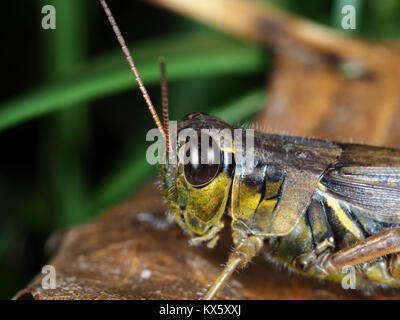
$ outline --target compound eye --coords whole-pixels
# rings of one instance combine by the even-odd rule
[[[188,160],[188,163],[184,165],[184,174],[187,182],[194,187],[202,187],[207,185],[215,178],[219,171],[220,167],[220,151],[218,147],[211,137],[207,135],[203,135],[202,138],[208,140],[208,143],[204,143],[207,147],[203,151],[200,140],[197,146],[191,146],[190,142],[185,144],[185,153]]]

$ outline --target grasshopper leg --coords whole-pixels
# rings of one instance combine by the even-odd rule
[[[235,270],[239,267],[243,267],[247,265],[259,251],[263,245],[263,239],[259,237],[255,236],[250,236],[234,241],[238,244],[230,255],[227,263],[224,268],[202,298],[202,300],[210,300],[214,299],[217,294],[224,285],[228,280]]]
[[[393,277],[400,279],[400,259],[397,253],[400,253],[400,228],[385,230],[377,234],[371,236],[347,248],[341,250],[329,256],[325,261],[323,266],[326,272],[329,274],[339,271],[343,267],[347,265],[353,266],[362,263],[366,262],[372,259],[391,254],[389,265],[389,268]]]

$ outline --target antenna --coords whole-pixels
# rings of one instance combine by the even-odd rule
[[[120,44],[122,50],[126,58],[135,78],[137,82],[151,114],[159,131],[165,136],[165,132],[160,120],[153,105],[145,87],[144,86],[142,81],[137,70],[132,57],[118,26],[105,0],[99,0],[106,14],[116,36]]]
[[[160,57],[159,60],[161,68],[161,87],[162,101],[163,119],[164,129],[166,140],[166,146],[168,153],[170,150],[170,143],[169,138],[170,140],[169,127],[169,111],[168,90],[167,78],[166,74],[165,59],[164,57]]]

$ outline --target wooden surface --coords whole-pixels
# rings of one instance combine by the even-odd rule
[[[253,1],[235,0],[209,0],[197,1],[198,7],[188,5],[189,0],[156,0],[158,4],[201,20],[238,36],[262,42],[272,49],[274,57],[274,66],[270,80],[268,105],[258,118],[257,128],[262,131],[315,137],[334,140],[400,147],[400,116],[399,99],[400,67],[399,46],[395,43],[365,42],[361,40],[344,38],[303,20],[291,17],[269,6],[259,4]],[[221,264],[225,262],[232,244],[228,227],[218,246],[212,250],[201,247],[189,247],[187,238],[177,226],[166,222],[164,202],[158,190],[150,185],[133,199],[119,206],[92,223],[64,232],[58,236],[58,246],[54,258],[48,263],[55,266],[57,273],[57,289],[45,290],[41,288],[42,274],[38,275],[27,288],[18,293],[17,297],[30,293],[37,299],[197,299],[219,273]],[[376,290],[370,291],[344,290],[338,284],[314,280],[286,272],[266,261],[265,253],[261,253],[247,269],[235,275],[229,285],[218,297],[228,299],[387,299],[400,297],[399,290]],[[229,7],[230,14],[220,16],[221,12]]]

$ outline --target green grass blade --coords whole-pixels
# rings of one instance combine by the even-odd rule
[[[263,51],[256,46],[243,43],[223,37],[212,37],[202,34],[194,33],[164,39],[164,41],[155,40],[153,45],[147,44],[130,46],[136,49],[134,53],[138,68],[145,84],[150,85],[159,82],[159,68],[157,56],[164,55],[167,59],[169,81],[180,79],[228,74],[249,73],[259,71],[264,62]],[[103,57],[94,62],[87,63],[79,67],[70,78],[57,83],[45,85],[34,91],[5,102],[0,105],[0,131],[24,122],[58,110],[65,109],[79,103],[136,87],[129,68],[120,52],[116,52]]]
[[[40,176],[41,194],[42,201],[48,204],[47,216],[45,221],[54,221],[56,227],[62,227],[77,224],[86,214],[80,210],[86,202],[84,198],[87,178],[84,166],[89,134],[89,119],[88,104],[82,103],[68,106],[63,110],[45,119],[40,129],[41,132],[38,143],[41,147],[39,167]],[[46,32],[40,31],[42,46],[42,57],[45,67],[42,73],[49,81],[60,78],[72,72],[79,65],[86,55],[88,41],[86,19],[87,13],[85,3],[80,0],[52,0],[57,12],[57,29],[52,32]],[[47,3],[43,0],[39,0],[40,8]]]

